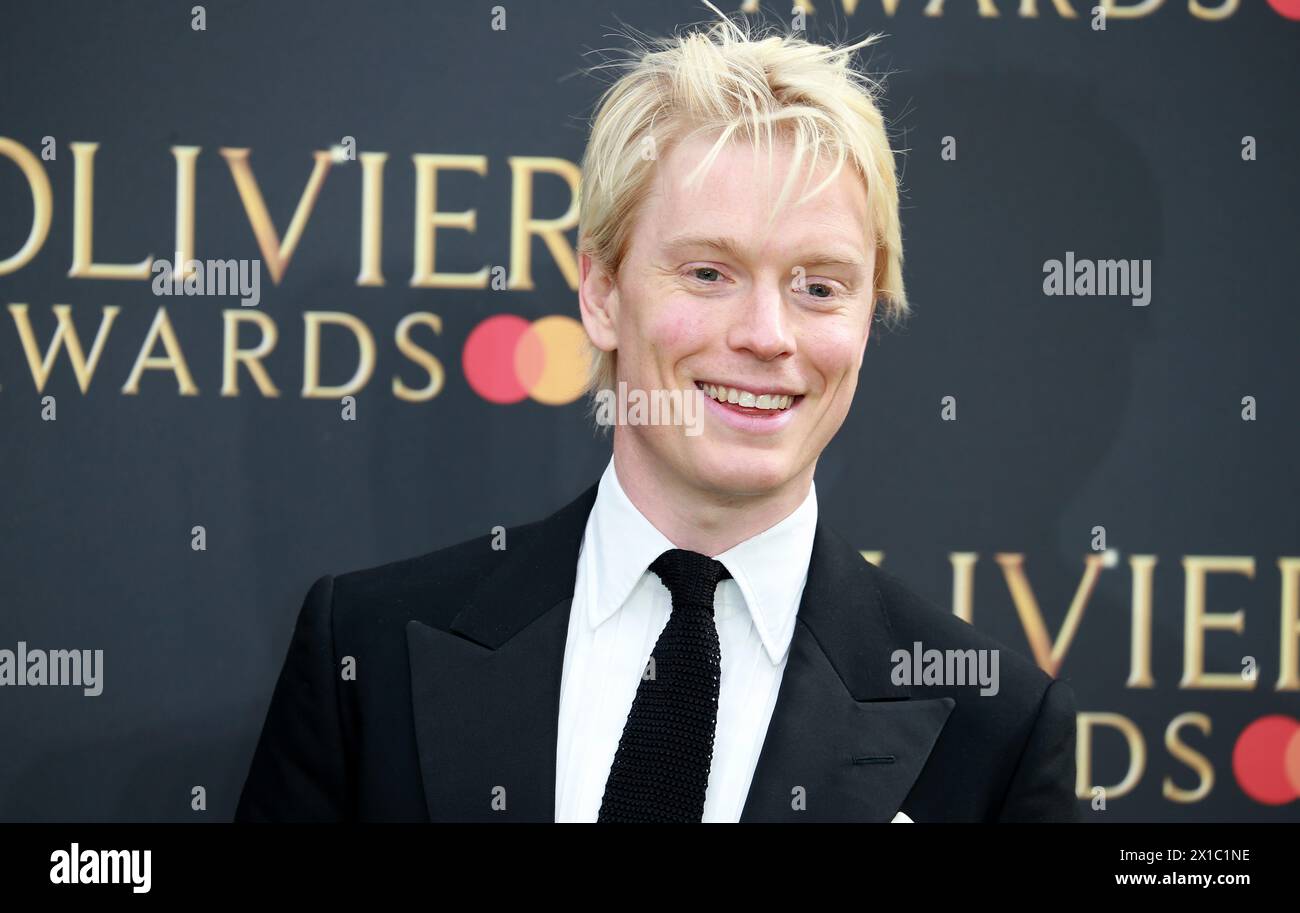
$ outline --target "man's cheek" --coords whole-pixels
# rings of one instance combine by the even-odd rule
[[[845,346],[843,341],[825,337],[803,337],[798,344],[800,356],[798,362],[801,366],[800,374],[807,392],[824,396],[834,394],[850,376],[856,376],[856,369],[860,363],[852,346]]]
[[[655,323],[649,331],[657,342],[657,348],[669,355],[685,355],[698,348],[702,348],[709,332],[704,321],[692,318],[684,314],[666,315]]]

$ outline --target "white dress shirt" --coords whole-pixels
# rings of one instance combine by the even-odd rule
[[[676,547],[632,504],[618,481],[612,458],[602,476],[580,550],[564,658],[558,726],[555,818],[556,822],[596,822],[611,766],[634,698],[651,653],[672,611],[670,592],[648,566],[665,551]],[[719,584],[714,606],[721,653],[721,676],[716,733],[703,814],[703,822],[739,821],[776,700],[806,579],[817,518],[815,482],[802,504],[778,524],[716,556],[733,576]]]

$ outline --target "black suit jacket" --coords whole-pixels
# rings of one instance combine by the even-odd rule
[[[317,580],[301,610],[236,812],[236,821],[553,821],[560,678],[580,544],[597,489],[595,485],[549,518],[507,531],[505,550],[492,550],[490,535],[383,567]],[[898,686],[890,681],[895,649],[997,649],[1001,646],[972,626],[919,598],[819,521],[786,668],[741,821],[890,821],[900,809],[915,821],[1075,821],[1075,702],[1069,687],[1010,650],[1001,649],[998,695],[981,697],[978,687]],[[350,657],[356,678],[343,675]]]

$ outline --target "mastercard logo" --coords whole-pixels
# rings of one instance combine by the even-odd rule
[[[1267,805],[1284,805],[1300,797],[1300,722],[1285,715],[1270,715],[1254,721],[1242,731],[1234,747],[1232,761],[1234,774],[1242,790],[1255,801]]]
[[[516,403],[528,398],[547,405],[562,405],[575,401],[582,393],[588,372],[587,337],[581,323],[567,316],[551,315],[531,322],[516,315],[496,315],[480,323],[467,338],[462,355],[463,370],[470,387],[485,400],[500,404]]]
[[[1268,0],[1270,6],[1278,13],[1286,18],[1294,20],[1300,20],[1300,0]]]

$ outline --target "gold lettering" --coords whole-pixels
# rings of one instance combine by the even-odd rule
[[[531,263],[531,244],[533,235],[541,235],[572,291],[578,289],[578,273],[575,252],[563,233],[578,224],[580,170],[569,161],[558,158],[526,157],[509,157],[512,173],[511,265],[508,289],[534,290]],[[568,182],[571,194],[570,205],[566,213],[555,219],[535,219],[532,214],[534,173],[556,173]]]
[[[74,156],[74,199],[73,262],[68,275],[72,278],[87,278],[128,280],[149,278],[153,261],[152,255],[136,264],[100,264],[93,262],[94,194],[94,159],[99,143],[72,142],[71,146]]]
[[[282,242],[266,207],[264,199],[249,162],[250,150],[246,148],[221,148],[220,153],[226,160],[269,273],[276,285],[280,283],[305,228],[332,163],[331,153],[324,151],[314,152],[315,165],[300,199],[289,227]]]
[[[443,323],[437,314],[416,312],[406,315],[398,324],[395,331],[395,337],[398,348],[408,358],[425,369],[431,379],[425,387],[419,390],[408,387],[396,374],[392,379],[392,392],[395,397],[407,402],[425,402],[437,396],[444,384],[445,375],[443,367],[438,358],[415,344],[410,338],[410,329],[419,323],[431,327],[435,333],[441,335]]]
[[[1100,6],[1104,9],[1104,14],[1107,19],[1131,19],[1140,18],[1151,14],[1163,5],[1164,0],[1143,0],[1130,8],[1118,5],[1119,0],[1100,0]]]
[[[383,287],[385,283],[382,271],[383,169],[388,157],[387,153],[364,152],[360,155],[363,177],[361,257],[361,271],[355,283],[359,286]]]
[[[274,321],[266,313],[247,309],[228,309],[223,311],[224,334],[223,345],[223,375],[221,397],[235,397],[239,396],[238,375],[238,364],[244,364],[263,397],[274,398],[280,395],[260,361],[274,350],[278,339],[278,330]],[[239,326],[244,323],[256,324],[261,332],[261,340],[254,349],[242,349],[238,348]]]
[[[16,254],[0,262],[0,275],[5,275],[19,270],[34,258],[47,239],[52,219],[52,192],[48,176],[38,158],[20,144],[8,138],[0,137],[0,154],[9,158],[17,164],[27,182],[33,200],[33,215],[31,228],[25,242]]]
[[[1300,691],[1300,659],[1297,654],[1300,649],[1300,557],[1279,558],[1278,563],[1282,575],[1281,590],[1281,607],[1280,672],[1275,691]]]
[[[978,559],[978,553],[950,553],[949,559],[953,569],[953,601],[952,608],[953,614],[965,621],[973,624],[973,572]]]
[[[1157,562],[1157,555],[1134,555],[1129,558],[1132,575],[1131,608],[1131,655],[1130,674],[1125,686],[1131,688],[1153,688],[1154,681],[1151,669],[1153,601],[1153,570]]]
[[[63,304],[51,307],[59,323],[43,358],[40,358],[39,347],[27,313],[29,305],[16,303],[9,305],[37,392],[42,392],[61,348],[66,347],[81,392],[85,394],[88,390],[112,325],[121,308],[114,306],[103,306],[100,324],[88,360],[84,355],[76,328],[72,321],[70,305]]]
[[[175,249],[171,272],[173,276],[179,275],[187,279],[194,271],[188,267],[195,257],[195,164],[202,147],[186,146],[172,146],[171,150],[176,162],[176,206]]]
[[[141,375],[145,369],[171,369],[176,377],[180,394],[184,396],[198,395],[199,391],[194,383],[164,306],[160,307],[126,383],[121,392],[127,395],[138,395]],[[160,337],[166,352],[166,356],[154,356],[150,355]]]
[[[485,177],[488,163],[483,155],[416,154],[412,156],[416,171],[415,231],[414,271],[409,284],[413,287],[461,288],[486,288],[490,268],[485,266],[473,274],[435,272],[436,248],[436,232],[439,227],[463,229],[472,234],[476,231],[476,210],[451,213],[437,211],[437,186],[438,172],[443,169],[466,170]]]
[[[1207,21],[1216,21],[1224,19],[1234,14],[1240,6],[1240,0],[1225,0],[1217,7],[1206,7],[1196,0],[1189,0],[1188,8],[1194,17]]]
[[[304,377],[302,393],[303,398],[336,399],[358,392],[367,384],[373,372],[375,361],[375,343],[372,335],[364,323],[354,316],[343,312],[319,312],[309,311],[303,313],[305,326]],[[320,385],[320,327],[324,324],[338,325],[350,330],[358,342],[359,362],[353,377],[344,385],[327,387]]]
[[[1196,726],[1207,736],[1211,734],[1211,721],[1205,714],[1189,712],[1175,717],[1165,731],[1165,745],[1170,754],[1198,773],[1200,782],[1194,789],[1186,790],[1177,787],[1170,776],[1165,777],[1162,784],[1162,793],[1165,798],[1177,803],[1188,804],[1200,801],[1211,792],[1214,782],[1213,767],[1204,756],[1181,741],[1179,730],[1189,724]]]
[[[1076,719],[1077,738],[1076,743],[1076,796],[1081,799],[1090,798],[1092,789],[1096,784],[1092,783],[1092,737],[1094,727],[1105,726],[1118,730],[1124,737],[1128,745],[1130,761],[1129,766],[1122,781],[1114,787],[1104,787],[1107,800],[1121,797],[1132,791],[1143,775],[1146,763],[1145,744],[1139,729],[1131,720],[1121,714],[1098,712],[1080,712]]]
[[[1072,8],[1067,0],[1052,0],[1053,5],[1060,17],[1064,19],[1073,19],[1078,18],[1077,12]],[[1021,0],[1019,15],[1023,18],[1038,18],[1039,14],[1037,9],[1036,0]]]
[[[1230,614],[1206,612],[1206,574],[1213,572],[1241,573],[1253,579],[1254,573],[1254,558],[1247,556],[1228,557],[1186,556],[1182,559],[1185,575],[1184,673],[1179,688],[1197,689],[1218,688],[1229,690],[1253,690],[1255,683],[1239,673],[1204,673],[1204,632],[1211,629],[1230,630],[1240,634],[1244,628],[1244,615],[1242,609]]]
[[[1001,566],[1016,608],[1036,661],[1049,675],[1055,677],[1075,635],[1102,569],[1102,555],[1093,553],[1085,556],[1085,571],[1055,642],[1049,636],[1033,591],[1023,571],[1024,556],[1020,554],[998,553],[995,558]]]

